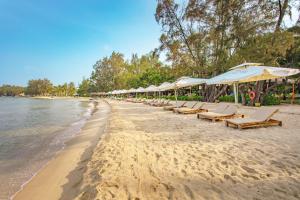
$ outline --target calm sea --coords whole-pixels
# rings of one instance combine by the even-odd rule
[[[91,115],[92,105],[88,102],[82,102],[78,100],[47,100],[23,98],[18,98],[0,97],[0,199],[7,199],[21,188],[24,183],[30,180],[40,168],[44,166],[57,152],[63,148],[65,142],[78,133],[86,120]]]

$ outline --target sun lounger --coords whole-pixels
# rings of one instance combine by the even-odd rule
[[[175,108],[179,108],[184,106],[187,102],[185,101],[180,101],[179,103],[179,100],[176,104],[168,106],[164,106],[163,109],[169,111],[171,111]]]
[[[157,99],[151,99],[153,100],[148,100],[144,102],[144,104],[149,105],[158,101]]]
[[[271,118],[274,114],[278,112],[278,109],[272,108],[261,108],[255,112],[248,117],[247,118],[237,119],[233,119],[227,120],[225,121],[225,125],[228,127],[232,127],[240,129],[251,128],[263,127],[274,126],[282,126],[282,121],[279,121]]]
[[[178,113],[178,110],[185,108],[189,108],[190,109],[194,108],[194,106],[198,103],[195,101],[190,101],[185,104],[183,105],[185,106],[175,108],[174,107],[173,112]]]
[[[170,103],[170,100],[162,100],[162,101],[155,104],[153,106],[159,107],[166,106],[170,105],[169,101]]]
[[[158,105],[164,101],[164,100],[159,99],[155,101],[149,104],[149,105],[153,106]]]
[[[179,108],[177,109],[177,113],[182,114],[195,114],[201,112],[207,112],[207,109],[204,108],[205,104],[204,102],[199,102],[192,108],[185,107]]]
[[[237,109],[238,109],[236,105],[228,105],[223,107],[225,107],[226,108],[222,110],[222,106],[215,110],[215,112],[208,112],[198,113],[197,116],[198,119],[205,119],[213,121],[213,122],[227,119],[239,117],[244,117],[244,115],[241,115],[237,114]]]

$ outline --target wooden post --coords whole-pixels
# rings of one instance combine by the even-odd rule
[[[292,88],[292,95],[291,104],[294,104],[295,94],[295,84],[293,81]]]

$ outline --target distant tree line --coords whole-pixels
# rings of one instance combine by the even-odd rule
[[[25,88],[23,87],[11,85],[4,85],[0,86],[0,96],[17,96],[21,94],[24,94],[25,90]]]
[[[20,95],[39,96],[74,96],[76,93],[76,88],[74,83],[72,82],[61,85],[54,86],[49,79],[37,79],[35,80],[29,80],[27,86],[25,87],[6,85],[1,86],[0,89],[0,96],[16,96]]]

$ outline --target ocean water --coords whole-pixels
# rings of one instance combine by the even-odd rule
[[[82,102],[76,99],[68,100],[47,100],[41,99],[19,98],[0,97],[0,200],[8,199],[19,190],[28,181],[60,150],[64,147],[64,143],[75,135],[79,133],[80,129],[91,114],[92,108],[92,103],[88,102]]]

